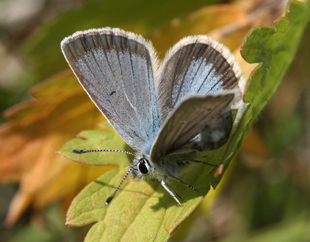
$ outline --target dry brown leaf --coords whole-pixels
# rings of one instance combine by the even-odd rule
[[[91,167],[86,168],[79,164],[75,164],[54,153],[59,149],[63,143],[72,138],[80,131],[87,128],[94,128],[96,123],[103,120],[103,117],[91,102],[76,80],[70,70],[44,82],[32,90],[32,94],[37,100],[26,102],[15,106],[6,112],[4,116],[10,120],[10,122],[0,127],[0,143],[4,150],[0,155],[0,179],[4,182],[13,182],[20,181],[20,187],[11,205],[6,221],[7,225],[13,225],[30,202],[34,201],[34,206],[41,208],[53,201],[65,196],[70,191],[76,193],[91,180],[96,179],[99,175],[110,169],[105,167],[95,169]],[[88,178],[83,180],[81,177]]]

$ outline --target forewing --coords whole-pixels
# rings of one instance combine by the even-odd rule
[[[231,131],[232,123],[227,120],[231,120],[230,107],[231,103],[234,98],[234,92],[229,92],[218,95],[192,96],[181,102],[167,119],[160,130],[151,151],[151,160],[156,163],[161,157],[176,151],[181,151],[183,147],[188,152],[192,150],[197,150],[201,151],[208,149],[218,148],[216,144],[212,147],[212,142],[215,143],[223,140],[227,140]],[[197,143],[196,137],[200,134],[200,139],[204,147],[199,147],[201,143]],[[227,119],[227,114],[230,117]],[[221,130],[224,132],[219,132]]]
[[[181,40],[168,52],[160,69],[158,87],[158,98],[160,117],[161,121],[164,121],[177,104],[181,102],[185,98],[190,95],[202,94],[201,95],[218,93],[224,91],[238,88],[238,82],[242,77],[242,72],[236,60],[227,47],[226,47],[207,36],[193,36],[187,37]],[[241,100],[241,94],[236,94]]]
[[[106,118],[126,142],[135,149],[138,150],[147,142],[153,139],[157,133],[159,128],[159,121],[156,101],[153,77],[153,68],[156,68],[156,59],[152,45],[140,36],[118,29],[104,28],[102,29],[95,29],[82,32],[78,32],[64,39],[61,44],[62,51],[67,61],[80,83],[91,99]]]

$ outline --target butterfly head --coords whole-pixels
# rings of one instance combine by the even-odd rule
[[[148,156],[146,155],[137,154],[134,160],[133,161],[133,165],[129,167],[129,174],[133,179],[137,178],[140,179],[144,179],[152,175],[154,170],[154,168],[150,161]]]

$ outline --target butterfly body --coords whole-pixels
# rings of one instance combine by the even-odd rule
[[[140,180],[151,179],[161,181],[164,175],[171,174],[177,175],[189,164],[184,157],[184,155],[169,155],[163,156],[152,162],[149,155],[137,153],[134,159],[133,158],[133,163],[132,167],[134,167],[133,171],[129,173],[132,178],[136,178]]]
[[[157,179],[181,206],[176,194],[166,183],[167,177],[176,180],[195,190],[192,186],[175,177],[187,168],[189,163],[206,163],[202,161],[192,159],[198,154],[221,147],[227,142],[233,125],[231,110],[241,102],[241,94],[238,83],[242,76],[240,68],[227,48],[206,36],[195,36],[187,37],[178,42],[168,53],[162,63],[158,61],[152,44],[140,36],[118,29],[105,28],[90,30],[76,33],[64,39],[61,44],[63,54],[80,83],[93,102],[119,134],[137,153],[128,172],[133,178],[142,179]]]

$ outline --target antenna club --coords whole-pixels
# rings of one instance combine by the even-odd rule
[[[88,150],[74,149],[71,151],[74,153],[80,154],[81,153],[86,153],[87,151]]]
[[[114,197],[114,195],[112,195],[106,200],[105,205],[106,206],[108,206],[111,201]]]

